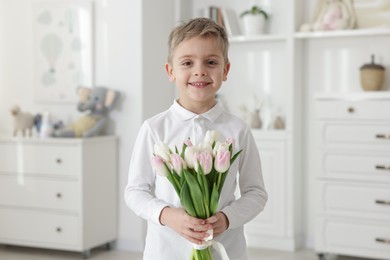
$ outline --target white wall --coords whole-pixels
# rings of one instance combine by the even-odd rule
[[[95,72],[94,76],[95,84],[112,88],[120,91],[123,98],[120,108],[112,112],[110,116],[113,122],[111,129],[119,138],[119,155],[118,168],[119,172],[118,195],[119,216],[118,225],[118,248],[132,250],[142,250],[144,239],[144,222],[136,216],[125,206],[123,198],[123,191],[127,181],[127,171],[134,141],[139,128],[144,118],[167,108],[171,103],[174,97],[174,90],[165,76],[164,65],[166,58],[167,41],[168,33],[174,24],[173,1],[131,0],[95,0]],[[12,105],[17,104],[21,106],[22,110],[34,113],[40,113],[47,110],[59,119],[69,121],[79,116],[75,104],[52,104],[38,103],[34,101],[33,92],[32,13],[32,0],[0,0],[0,135],[10,136],[12,132],[12,119],[9,110]]]

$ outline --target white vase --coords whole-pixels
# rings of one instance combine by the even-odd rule
[[[265,19],[263,15],[253,15],[249,14],[242,17],[243,27],[245,35],[255,35],[262,34],[264,33],[265,23]]]

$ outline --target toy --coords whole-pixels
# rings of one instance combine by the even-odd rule
[[[300,31],[326,31],[333,30],[354,29],[356,26],[356,16],[354,8],[351,0],[319,0],[317,3],[314,22],[311,24],[306,23],[301,26]]]
[[[83,116],[74,122],[61,129],[55,129],[53,136],[56,137],[87,137],[85,138],[102,135],[108,120],[108,114],[115,106],[118,102],[120,96],[119,92],[102,87],[86,88],[88,87],[78,87],[79,102],[77,108],[79,112],[90,111],[89,114]]]
[[[34,125],[34,117],[31,113],[22,112],[19,106],[16,105],[11,108],[11,113],[14,118],[14,126],[13,137],[17,136],[19,130],[20,131],[21,131],[23,137],[25,136],[26,132],[27,132],[29,136],[32,136],[32,133]]]

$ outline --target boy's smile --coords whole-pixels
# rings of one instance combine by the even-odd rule
[[[185,108],[195,113],[200,114],[206,112],[216,104],[215,97],[217,91],[221,88],[222,81],[226,80],[230,65],[226,63],[222,53],[221,46],[218,40],[212,36],[208,37],[203,37],[197,36],[183,41],[175,49],[171,64],[169,63],[166,64],[166,70],[170,80],[175,83],[179,91],[179,103]]]

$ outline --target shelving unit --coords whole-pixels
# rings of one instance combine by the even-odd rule
[[[231,37],[229,56],[231,67],[228,77],[220,92],[231,112],[240,116],[240,105],[249,104],[253,95],[270,100],[274,111],[280,108],[284,116],[286,128],[282,130],[267,129],[253,130],[262,160],[265,183],[270,195],[270,199],[266,208],[258,217],[246,225],[249,246],[289,250],[293,250],[303,245],[303,214],[302,203],[309,204],[305,214],[310,214],[306,229],[316,224],[310,222],[315,216],[313,208],[318,201],[310,195],[316,192],[315,171],[312,160],[315,149],[313,145],[317,137],[313,135],[315,118],[313,112],[315,97],[319,95],[326,98],[341,97],[347,99],[363,99],[367,98],[380,99],[389,95],[390,85],[390,69],[386,70],[385,81],[383,91],[375,93],[365,93],[360,86],[360,66],[369,62],[372,54],[376,55],[376,62],[389,68],[390,54],[387,49],[390,44],[390,28],[357,29],[326,32],[299,32],[300,25],[309,21],[316,0],[296,0],[292,1],[276,0],[241,1],[229,0],[221,2],[216,0],[182,1],[177,0],[178,20],[185,20],[199,15],[199,11],[212,5],[234,10],[238,14],[256,4],[264,4],[270,14],[271,20],[266,34],[257,36],[246,36],[242,35]],[[311,244],[318,238],[313,230],[314,236],[304,242]],[[303,198],[302,189],[307,195]],[[303,170],[307,172],[304,180]]]

